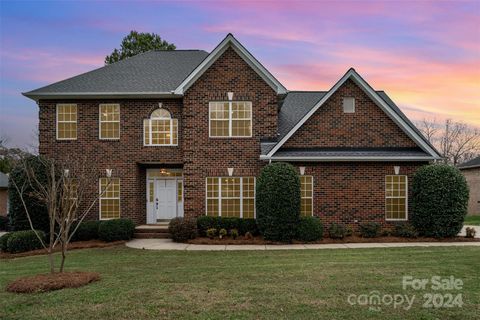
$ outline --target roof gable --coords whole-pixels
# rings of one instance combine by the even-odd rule
[[[199,78],[229,47],[233,48],[238,55],[267,83],[268,83],[277,94],[283,94],[287,93],[287,89],[246,49],[243,46],[232,34],[228,34],[216,48],[193,70],[175,90],[175,94],[181,95]]]
[[[435,149],[398,108],[397,106],[393,107],[389,104],[352,68],[347,71],[347,72],[327,93],[323,95],[313,108],[311,108],[289,132],[281,137],[279,142],[269,151],[267,155],[262,157],[267,159],[273,156],[285,143],[327,100],[349,79],[355,82],[370,98],[377,105],[423,150],[432,157],[436,159],[440,158],[440,154]]]

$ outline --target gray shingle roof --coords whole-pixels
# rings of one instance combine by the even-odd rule
[[[208,55],[207,51],[199,50],[176,50],[172,51],[150,51],[94,70],[26,93],[25,96],[33,98],[40,94],[77,93],[85,94],[90,93],[168,93],[175,89]]]
[[[403,157],[428,157],[429,155],[419,148],[301,148],[303,149],[297,148],[285,148],[275,152],[275,157],[390,157],[394,158]]]
[[[478,157],[477,157],[461,164],[459,165],[458,166],[459,169],[466,169],[479,167],[480,169],[480,156]]]
[[[327,92],[325,91],[292,91],[287,94],[280,109],[278,117],[278,131],[279,135],[277,141],[279,141],[292,130],[295,125],[317,104]],[[384,91],[376,91],[379,95],[392,109],[396,113],[418,134],[423,137],[422,133],[415,126],[392,100],[388,96]],[[262,155],[266,155],[275,145],[271,143],[262,143],[261,146]],[[433,146],[425,139],[428,144],[433,148]],[[280,150],[275,154],[277,155]]]
[[[8,188],[8,176],[5,174],[1,172],[0,173],[0,188]]]

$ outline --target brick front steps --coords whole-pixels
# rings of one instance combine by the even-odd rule
[[[135,229],[134,238],[141,239],[163,239],[170,238],[170,235],[168,231],[168,223],[159,223],[161,224],[149,225],[141,225],[136,227]]]

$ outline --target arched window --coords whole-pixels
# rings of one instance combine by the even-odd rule
[[[169,111],[162,108],[160,108],[153,111],[149,119],[144,119],[144,145],[153,146],[178,145],[178,119],[173,119]]]

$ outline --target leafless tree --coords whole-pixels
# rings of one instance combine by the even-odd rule
[[[107,186],[97,194],[91,192],[90,183],[98,178],[98,172],[88,169],[87,162],[83,159],[69,159],[65,161],[58,161],[41,157],[38,157],[41,167],[34,169],[27,159],[23,158],[17,163],[25,177],[22,183],[17,183],[16,179],[11,179],[12,183],[17,191],[26,213],[31,228],[35,233],[48,255],[51,273],[56,272],[53,254],[56,247],[61,246],[61,261],[58,271],[63,272],[69,243],[80,225],[99,199],[108,188],[110,184],[111,170],[107,170]],[[46,206],[49,219],[49,237],[45,242],[33,225],[27,204],[28,199],[34,199]],[[46,172],[46,182],[39,178],[38,170]]]
[[[445,120],[445,122],[441,124],[437,124],[436,120],[429,120],[425,119],[421,122],[417,124],[420,130],[431,143],[441,152],[444,157],[444,162],[451,164],[456,165],[469,160],[480,154],[480,131],[479,129],[461,122],[457,122],[450,119]]]

